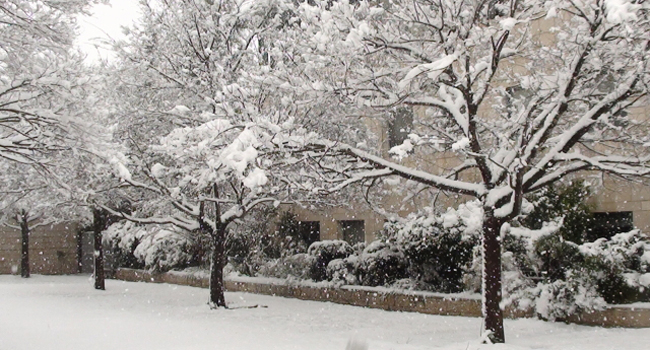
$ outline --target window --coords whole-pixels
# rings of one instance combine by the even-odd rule
[[[525,89],[519,85],[515,85],[506,88],[505,103],[509,108],[511,113],[517,110],[522,107],[526,107],[531,100],[532,95],[531,91]]]
[[[617,75],[621,75],[623,73],[620,71],[613,71],[609,69],[604,69],[595,79],[597,83],[596,90],[604,95],[609,93],[615,90],[618,85],[616,79]],[[618,110],[618,112],[615,108],[610,111],[614,113],[614,115],[608,119],[608,122],[614,126],[622,128],[626,128],[629,127],[628,112],[625,110]]]
[[[633,220],[633,212],[625,211],[627,212],[600,212],[594,213],[594,219],[595,221],[592,229],[589,235],[589,241],[593,241],[599,238],[609,238],[618,233],[631,231],[634,227]]]
[[[320,221],[298,221],[298,228],[299,234],[303,241],[309,246],[313,243],[320,240]]]
[[[339,229],[342,234],[343,240],[347,242],[352,245],[357,244],[355,243],[365,242],[365,225],[363,220],[342,220],[338,221]]]
[[[402,107],[403,108],[398,108],[391,112],[391,115],[388,124],[388,134],[389,148],[391,148],[400,145],[408,138],[408,134],[411,133],[413,125],[413,113],[411,109]]]

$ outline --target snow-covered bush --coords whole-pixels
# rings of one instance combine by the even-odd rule
[[[335,259],[329,262],[326,270],[327,280],[342,284],[351,285],[355,285],[359,284],[359,282],[356,274],[357,270],[356,265],[357,267],[358,255],[351,255],[344,259]]]
[[[184,268],[190,266],[193,260],[193,255],[194,245],[191,239],[185,234],[169,229],[161,228],[153,231],[144,236],[134,251],[134,255],[138,260],[143,261],[146,268],[150,270],[159,271],[167,271],[176,268]]]
[[[297,253],[299,254],[289,255],[281,258],[268,261],[259,267],[258,274],[263,276],[281,278],[293,277],[299,279],[310,279],[310,271],[315,261],[315,258],[305,253]]]
[[[198,265],[206,251],[201,242],[187,232],[181,232],[174,228],[161,225],[140,225],[126,220],[110,225],[103,235],[104,243],[111,248],[118,258],[119,267],[145,268],[156,271],[166,271],[176,268],[183,268],[194,265]]]
[[[325,241],[319,241],[311,244],[308,250],[309,255],[315,258],[310,270],[310,277],[315,281],[321,281],[327,279],[327,267],[332,260],[339,259],[344,259],[353,254],[354,250],[350,244],[341,240],[327,240]]]
[[[287,274],[282,272],[285,259],[293,255],[299,255],[307,251],[306,237],[303,237],[295,214],[288,212],[278,213],[276,209],[270,206],[260,208],[243,219],[238,221],[230,230],[226,242],[226,248],[229,261],[235,270],[243,275],[254,276],[258,274],[271,277]],[[276,266],[281,271],[276,271]]]
[[[411,278],[427,285],[434,290],[444,292],[457,292],[463,290],[463,272],[468,264],[472,263],[472,251],[477,242],[477,234],[480,230],[482,214],[480,207],[473,201],[462,205],[456,210],[451,208],[443,214],[438,214],[431,208],[424,208],[421,212],[410,214],[406,218],[387,222],[381,234],[381,238],[395,245],[404,255],[408,263],[408,274]]]
[[[145,267],[143,262],[134,256],[134,252],[146,232],[143,226],[136,226],[135,223],[127,221],[120,221],[109,226],[103,233],[103,245],[110,250],[114,259],[115,267],[121,267],[141,269]]]
[[[581,180],[575,180],[565,184],[561,184],[553,186],[549,186],[537,193],[527,196],[527,200],[533,204],[534,209],[520,220],[522,226],[534,230],[539,230],[549,223],[562,218],[562,223],[558,233],[563,239],[578,244],[594,240],[599,237],[594,237],[594,226],[597,222],[594,217],[592,205],[588,204],[591,196],[591,189]]]
[[[637,229],[629,232],[616,234],[609,239],[601,238],[594,242],[582,244],[579,248],[580,252],[584,257],[583,269],[590,272],[596,282],[598,292],[610,303],[624,303],[648,299],[647,286],[644,282],[646,276],[650,271],[650,240]]]
[[[609,239],[601,238],[593,242],[584,244],[579,247],[580,252],[588,257],[598,257],[606,263],[613,265],[624,270],[650,271],[650,239],[639,230],[633,230],[629,232],[616,234]]]
[[[366,247],[356,260],[356,272],[360,285],[373,286],[389,285],[396,281],[407,277],[408,261],[402,252],[395,246],[391,244],[379,241],[374,241]]]
[[[280,215],[276,223],[277,229],[275,233],[277,237],[277,248],[279,252],[279,255],[289,255],[302,253],[306,253],[308,246],[307,237],[303,237],[303,233],[300,227],[300,223],[297,219],[297,215],[287,210]]]
[[[549,283],[541,283],[532,290],[536,298],[534,305],[535,310],[539,317],[549,320],[564,320],[573,314],[595,310],[599,310],[605,307],[606,303],[604,299],[598,293],[592,279],[573,271],[567,271],[567,275],[566,280],[559,280]]]
[[[258,274],[262,266],[272,265],[281,257],[285,255],[286,241],[279,232],[271,227],[273,222],[272,218],[277,215],[275,208],[265,206],[251,212],[244,218],[236,222],[229,228],[226,240],[226,252],[229,262],[238,273],[249,276],[254,276]]]
[[[609,239],[603,238],[579,245],[569,241],[565,241],[557,231],[546,236],[541,236],[529,243],[527,253],[517,252],[521,256],[526,256],[529,264],[522,264],[514,260],[514,252],[505,251],[503,257],[504,295],[503,304],[524,308],[533,308],[539,316],[545,319],[565,319],[572,314],[601,308],[607,303],[625,303],[650,300],[650,240],[638,230],[617,234]]]
[[[541,237],[534,242],[534,252],[540,265],[541,276],[543,279],[553,281],[564,278],[568,270],[572,269],[575,265],[584,261],[584,258],[580,252],[579,247],[576,243],[564,240],[560,234],[551,234],[546,236]]]

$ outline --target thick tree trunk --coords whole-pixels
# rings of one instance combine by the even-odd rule
[[[503,312],[500,306],[502,298],[501,254],[500,230],[503,223],[498,219],[494,217],[492,213],[486,211],[486,217],[483,226],[483,250],[484,254],[483,269],[483,306],[484,326],[486,331],[490,332],[489,339],[494,343],[501,343],[505,342],[503,322]]]
[[[212,243],[211,263],[210,284],[210,304],[214,307],[226,307],[224,291],[223,270],[226,262],[225,249],[225,226],[220,225],[211,235]]]
[[[21,240],[21,277],[26,278],[30,278],[29,250],[29,236],[28,215],[26,211],[22,210],[20,214]]]
[[[96,290],[105,290],[105,282],[104,259],[102,240],[102,232],[105,228],[106,224],[106,216],[100,209],[94,209],[93,212],[94,246],[94,285]]]

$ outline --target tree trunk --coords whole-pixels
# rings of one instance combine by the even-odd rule
[[[501,231],[502,221],[494,217],[492,212],[486,211],[486,217],[483,226],[483,295],[483,311],[485,331],[490,333],[488,336],[492,343],[504,343],[505,339],[503,323],[503,312],[500,306],[502,298],[501,254],[500,229]]]
[[[212,244],[211,262],[210,283],[210,304],[214,307],[226,307],[224,291],[223,270],[226,262],[225,251],[225,226],[219,225],[215,231],[211,234]]]
[[[29,250],[29,236],[28,215],[26,211],[22,210],[20,214],[21,240],[21,277],[26,278],[30,278]]]
[[[105,228],[106,224],[106,216],[100,209],[94,209],[93,212],[94,246],[94,285],[96,290],[105,290],[105,282],[104,259],[102,241],[102,232]]]

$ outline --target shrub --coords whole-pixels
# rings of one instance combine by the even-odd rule
[[[353,253],[353,248],[347,242],[340,240],[329,240],[325,241],[313,242],[308,249],[308,254],[314,258],[310,271],[310,278],[316,281],[322,281],[327,279],[327,267],[332,260],[339,259],[345,259]]]
[[[199,237],[187,232],[182,232],[164,225],[150,225],[144,226],[126,221],[121,221],[110,226],[104,233],[104,242],[111,248],[118,258],[119,267],[144,268],[159,272],[199,265],[204,258],[205,253],[202,247],[204,246]]]
[[[565,278],[567,271],[584,262],[584,258],[579,249],[579,246],[573,242],[564,240],[560,234],[552,234],[539,238],[534,245],[534,252],[541,263],[540,269],[542,274],[542,278],[551,282]]]
[[[570,316],[577,313],[601,309],[606,305],[605,301],[596,290],[592,280],[572,271],[567,271],[567,276],[566,280],[559,280],[548,283],[541,283],[536,287],[537,297],[535,303],[535,310],[540,317],[547,320],[565,320]]]
[[[122,221],[111,225],[103,232],[103,242],[104,246],[111,250],[114,261],[115,267],[121,267],[139,269],[145,268],[144,262],[141,261],[133,254],[143,236],[146,232],[142,226],[136,226],[134,222]]]
[[[176,268],[180,269],[188,267],[192,265],[193,257],[192,252],[194,248],[192,241],[184,234],[166,229],[160,229],[152,232],[144,237],[133,252],[136,258],[144,262],[145,267],[150,270],[161,272],[167,271]]]
[[[527,198],[529,202],[534,203],[534,208],[521,222],[522,226],[534,230],[539,230],[547,223],[562,217],[563,224],[559,231],[559,235],[565,240],[580,244],[592,240],[592,229],[596,222],[593,213],[593,207],[588,204],[588,200],[591,195],[591,191],[582,180],[571,181],[568,185],[550,186]]]
[[[537,262],[540,274],[522,274],[517,264],[512,262],[512,253],[508,252],[504,254],[504,303],[518,302],[522,306],[534,306],[540,317],[547,319],[565,319],[572,314],[600,308],[607,302],[615,304],[642,301],[647,301],[650,294],[647,289],[650,284],[650,240],[637,230],[618,234],[608,239],[602,238],[592,242],[579,245],[563,240],[559,234],[553,234],[540,238],[529,247]],[[518,274],[516,278],[508,277]]]
[[[310,270],[314,262],[315,258],[305,253],[300,253],[268,261],[261,265],[258,272],[261,275],[271,277],[281,278],[294,277],[300,279],[310,279]]]
[[[427,289],[431,289],[442,292],[458,292],[463,290],[463,274],[467,266],[472,263],[473,249],[477,242],[477,233],[481,226],[480,221],[482,213],[473,201],[460,206],[457,210],[449,209],[446,213],[439,215],[431,208],[425,208],[422,212],[415,214],[410,214],[407,218],[388,222],[379,236],[384,240],[392,243],[403,253],[408,263],[408,277],[417,281],[417,285],[429,285]]]
[[[300,222],[296,219],[297,215],[289,211],[288,211],[281,214],[276,224],[278,229],[276,233],[282,245],[278,247],[280,251],[280,255],[290,255],[300,253],[305,253],[307,250],[307,243],[302,235],[300,228]]]
[[[372,286],[388,285],[400,279],[406,278],[408,275],[407,271],[408,263],[403,253],[395,246],[379,241],[374,241],[365,248],[357,260],[356,269],[356,274],[361,285]]]
[[[597,290],[605,299],[609,303],[625,303],[643,300],[648,297],[644,292],[646,287],[634,280],[631,276],[639,276],[650,272],[650,240],[637,229],[629,232],[616,234],[609,239],[601,238],[594,242],[582,244],[579,248],[580,252],[585,256],[585,260],[581,267],[584,271],[589,273],[596,282]]]
[[[258,209],[250,213],[244,218],[229,228],[226,240],[226,252],[230,263],[236,271],[244,275],[255,276],[261,267],[269,262],[273,262],[281,257],[285,244],[279,234],[271,229],[271,222],[270,218],[276,215],[276,210],[272,207],[259,207]]]
[[[353,285],[360,284],[356,274],[357,270],[356,265],[357,267],[358,255],[352,255],[344,259],[335,259],[329,262],[329,263],[326,269],[327,280],[342,284]]]
[[[272,207],[260,207],[230,229],[226,246],[230,262],[235,270],[244,275],[254,276],[259,273],[265,274],[272,269],[267,268],[285,259],[283,258],[296,254],[301,254],[307,251],[306,237],[302,236],[299,223],[296,219],[296,215],[290,212],[284,212],[277,216],[277,210]],[[260,269],[264,266],[268,267],[261,273]],[[272,218],[278,218],[274,223]]]

